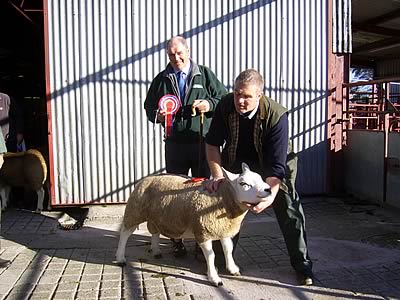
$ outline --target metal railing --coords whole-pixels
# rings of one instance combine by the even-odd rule
[[[343,140],[345,145],[347,142],[347,131],[355,129],[359,130],[378,131],[383,132],[383,196],[383,202],[386,202],[387,195],[388,175],[389,168],[393,163],[398,161],[398,157],[389,157],[389,144],[390,132],[395,132],[400,133],[400,78],[390,78],[390,79],[344,84],[343,94]]]
[[[377,80],[345,84],[343,92],[344,92],[343,118],[346,122],[345,129],[348,130],[356,129],[363,130],[371,130],[395,132],[400,132],[400,78],[389,78],[391,79]]]

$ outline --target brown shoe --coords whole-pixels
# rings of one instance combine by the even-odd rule
[[[309,286],[313,285],[314,282],[313,281],[314,277],[312,271],[305,271],[303,272],[298,272],[297,274],[299,282],[300,285]]]

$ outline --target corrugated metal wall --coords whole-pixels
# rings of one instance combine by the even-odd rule
[[[48,2],[48,77],[50,84],[51,129],[53,184],[53,205],[97,202],[119,202],[127,200],[135,182],[147,174],[164,171],[163,135],[160,126],[153,127],[147,120],[142,106],[151,81],[166,65],[165,43],[173,35],[182,35],[189,39],[192,57],[196,62],[209,66],[231,91],[234,79],[240,71],[250,67],[258,69],[265,78],[267,94],[290,109],[291,135],[296,150],[300,153],[299,190],[308,193],[319,193],[325,190],[327,66],[327,0],[287,1],[262,0],[258,1],[205,0],[193,1],[158,1],[154,0],[142,1],[97,1],[62,0]]]
[[[375,78],[399,77],[400,75],[400,59],[392,59],[388,60],[376,61],[376,71]]]
[[[376,61],[376,71],[375,78],[384,78],[397,77],[397,79],[400,75],[400,59],[392,59],[388,60]],[[390,93],[396,95],[396,97],[389,99],[393,102],[397,102],[398,104],[400,100],[398,96],[399,94],[400,96],[400,84],[398,81],[390,84]]]
[[[332,9],[333,13],[332,20],[332,31],[333,35],[332,39],[333,45],[333,53],[352,53],[352,30],[351,28],[352,20],[351,16],[352,0],[333,0]]]

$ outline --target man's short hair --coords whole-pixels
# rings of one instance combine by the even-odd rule
[[[168,41],[166,45],[166,50],[168,51],[170,46],[172,42],[176,42],[177,41],[183,45],[187,48],[189,48],[189,46],[186,39],[184,37],[180,36],[175,36],[173,37],[169,40]]]
[[[261,75],[257,70],[253,69],[248,69],[244,71],[243,71],[239,74],[235,80],[235,86],[238,85],[253,84],[257,86],[258,86],[260,92],[262,92],[264,88],[264,83],[263,79]]]

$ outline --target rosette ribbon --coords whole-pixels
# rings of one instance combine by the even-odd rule
[[[180,101],[178,97],[174,95],[170,94],[166,94],[168,95],[165,95],[159,100],[158,105],[159,110],[164,110],[166,111],[165,120],[165,138],[169,137],[172,133],[173,119],[174,114],[179,110],[180,106]]]

